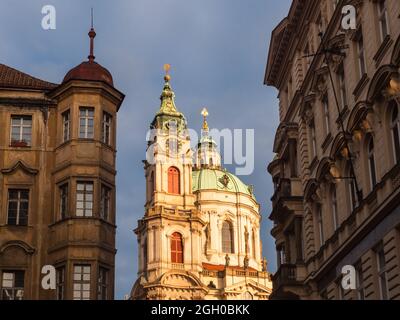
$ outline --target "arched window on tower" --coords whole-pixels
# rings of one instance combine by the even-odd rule
[[[224,221],[222,227],[222,251],[225,253],[234,253],[233,236],[233,228],[231,223],[227,221]]]
[[[168,170],[168,193],[175,194],[180,194],[180,174],[179,170],[175,167],[170,167]]]
[[[182,236],[180,233],[176,232],[172,234],[171,241],[171,262],[174,263],[183,263],[183,241]]]
[[[391,110],[391,131],[392,143],[394,159],[394,163],[396,164],[400,162],[400,119],[398,113],[398,105],[393,99],[390,103],[389,110]]]
[[[374,141],[372,136],[369,136],[368,140],[367,141],[367,148],[368,164],[370,183],[371,190],[373,190],[377,182],[376,173],[375,159],[374,150]]]

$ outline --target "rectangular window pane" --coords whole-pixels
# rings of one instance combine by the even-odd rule
[[[0,300],[22,300],[24,296],[24,271],[10,271],[6,270],[2,272],[1,290],[0,295]]]
[[[75,265],[74,268],[74,275],[73,280],[74,278],[73,287],[73,296],[74,300],[89,300],[90,298],[90,287],[91,273],[91,269],[90,265]]]
[[[94,137],[94,110],[93,108],[89,108],[83,107],[85,108],[80,108],[80,118],[79,122],[80,124],[80,128],[79,133],[80,131],[80,138],[91,139]]]
[[[8,225],[27,225],[28,221],[29,199],[29,190],[19,189],[9,189],[8,194]]]
[[[79,216],[92,216],[93,202],[93,183],[91,182],[78,182],[77,186],[76,205],[76,215]]]
[[[23,146],[30,146],[31,142],[32,128],[32,117],[30,116],[12,116],[11,121],[11,145],[20,147]]]

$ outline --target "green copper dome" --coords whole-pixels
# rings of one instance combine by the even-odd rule
[[[199,170],[194,170],[192,173],[192,191],[194,192],[202,190],[217,190],[230,192],[237,193],[241,193],[246,194],[250,196],[255,200],[252,186],[249,186],[244,183],[237,177],[229,172],[217,169],[201,169]]]

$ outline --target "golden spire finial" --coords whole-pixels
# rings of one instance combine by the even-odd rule
[[[209,128],[208,129],[207,117],[209,114],[207,108],[204,107],[202,111],[201,110],[201,114],[203,117],[203,130],[208,130]]]
[[[165,80],[167,83],[171,78],[169,74],[170,68],[171,70],[171,65],[169,64],[164,64],[164,68],[163,66],[165,73],[164,81]]]

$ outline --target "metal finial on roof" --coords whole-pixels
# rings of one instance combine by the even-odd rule
[[[93,8],[91,8],[91,28],[88,34],[90,39],[90,53],[88,57],[89,61],[89,62],[93,62],[95,58],[94,53],[94,39],[96,35],[96,33],[94,29],[93,20],[94,20],[93,15]]]
[[[204,107],[202,111],[201,110],[201,114],[203,117],[203,130],[208,131],[209,127],[208,128],[207,117],[209,114],[207,108]]]

